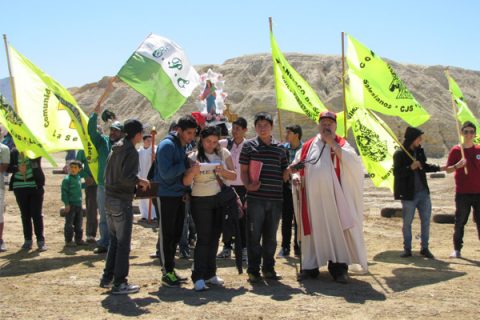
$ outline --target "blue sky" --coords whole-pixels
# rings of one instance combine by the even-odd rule
[[[268,25],[268,17],[273,16],[275,35],[282,51],[321,54],[341,55],[341,31],[348,32],[380,55],[399,62],[426,65],[445,65],[480,70],[480,43],[478,34],[480,29],[480,2],[463,0],[451,1],[447,5],[438,0],[396,1],[334,1],[301,1],[250,1],[160,1],[46,1],[9,1],[8,5],[3,4],[0,17],[0,32],[7,35],[9,43],[39,67],[67,87],[78,86],[97,81],[103,76],[116,74],[143,39],[151,32],[170,38],[182,46],[193,64],[221,64],[227,59],[243,55],[270,52]],[[0,51],[0,79],[8,76],[5,49]]]

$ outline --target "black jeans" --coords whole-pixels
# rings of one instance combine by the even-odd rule
[[[159,237],[157,243],[157,252],[160,257],[160,251],[163,252],[164,261],[163,272],[168,273],[174,271],[175,263],[174,259],[177,246],[181,238],[185,216],[185,204],[182,196],[178,197],[160,197],[160,210],[157,210],[161,225],[159,228]]]
[[[71,242],[74,236],[76,242],[82,240],[83,232],[82,228],[83,218],[82,207],[80,206],[70,205],[70,209],[68,213],[65,213],[65,219],[64,232],[65,242]]]
[[[22,223],[23,227],[24,239],[31,241],[32,239],[32,220],[37,241],[45,241],[44,236],[44,228],[42,210],[43,205],[44,191],[43,187],[38,188],[20,188],[14,189],[16,200],[21,212]]]
[[[105,208],[110,241],[103,275],[104,279],[113,279],[114,285],[118,285],[127,281],[127,277],[129,272],[129,259],[133,220],[132,200],[119,199],[106,195],[106,199]]]
[[[216,275],[216,255],[218,248],[220,236],[222,229],[222,210],[219,211],[216,200],[216,196],[209,196],[205,197],[191,197],[191,211],[197,232],[197,240],[194,255],[194,267],[192,273],[192,278],[193,282],[202,279],[207,280]]]
[[[480,194],[456,194],[455,197],[456,210],[455,215],[455,223],[453,240],[454,244],[454,249],[459,251],[462,249],[463,245],[464,227],[468,220],[470,212],[473,207],[473,213],[474,219],[476,223],[478,235],[480,240]]]
[[[246,225],[246,214],[244,213],[242,217],[239,220],[239,224],[241,236],[241,240],[242,248],[246,248],[246,240],[247,236]],[[236,185],[235,185],[231,187],[233,187],[237,193],[242,203],[242,205],[245,205],[246,195],[246,190],[244,186]],[[234,241],[231,239],[227,239],[223,238],[222,241],[223,242],[225,247],[228,248],[232,249],[232,248]]]
[[[98,223],[97,199],[97,185],[93,185],[89,186],[86,186],[85,190],[86,212],[86,236],[95,238],[97,233]]]
[[[248,273],[258,273],[260,270],[260,264],[263,257],[262,271],[273,271],[275,263],[274,255],[276,248],[276,235],[281,214],[282,200],[266,200],[247,198],[247,229]],[[262,238],[262,243],[259,242]]]
[[[284,199],[282,211],[282,221],[281,225],[282,233],[282,248],[290,250],[291,241],[292,233],[292,223],[293,221],[294,233],[294,248],[298,250],[297,235],[297,225],[296,220],[294,216],[294,211],[293,202],[292,191],[289,187],[284,185],[284,189],[283,198]]]

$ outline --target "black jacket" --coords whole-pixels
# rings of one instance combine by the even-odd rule
[[[45,176],[43,171],[41,167],[41,157],[33,159],[30,159],[30,163],[32,168],[33,179],[36,183],[37,189],[42,189],[45,184]],[[18,171],[19,159],[19,151],[14,147],[11,151],[9,167],[6,171],[12,174],[9,184],[9,191],[13,190],[13,184],[15,180],[15,175]]]
[[[105,170],[105,189],[106,195],[120,199],[129,200],[133,200],[136,187],[139,180],[138,176],[139,168],[139,156],[137,151],[131,141],[126,138],[122,139],[112,146],[112,149],[107,159],[107,162]]]
[[[410,167],[413,161],[401,148],[395,151],[393,158],[394,188],[394,196],[396,200],[413,200],[414,196],[415,188],[414,184],[415,180],[414,171]],[[416,160],[420,161],[422,169],[417,169],[420,175],[420,179],[429,193],[429,191],[426,176],[426,172],[435,172],[440,171],[440,166],[426,163],[427,160],[423,148],[420,147],[416,149]]]

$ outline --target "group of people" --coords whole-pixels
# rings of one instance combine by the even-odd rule
[[[111,288],[113,294],[137,293],[139,286],[128,283],[130,249],[133,221],[132,202],[137,188],[147,192],[153,182],[159,186],[149,200],[140,205],[143,218],[155,218],[159,225],[156,257],[160,259],[163,274],[162,285],[175,288],[188,280],[175,270],[175,254],[180,241],[185,235],[186,216],[191,215],[196,228],[196,240],[191,277],[195,291],[205,291],[211,286],[221,286],[225,281],[217,275],[216,261],[221,235],[225,229],[226,211],[222,196],[230,187],[238,200],[234,210],[228,213],[238,218],[237,251],[247,262],[248,281],[253,282],[281,279],[275,268],[275,254],[277,246],[277,229],[282,219],[282,241],[278,257],[290,256],[293,223],[295,255],[301,256],[301,279],[318,277],[320,267],[326,266],[334,280],[340,283],[348,283],[348,271],[368,272],[367,256],[363,232],[363,168],[359,156],[346,140],[336,134],[336,114],[327,110],[319,115],[318,134],[302,143],[302,128],[297,125],[287,126],[286,145],[273,139],[273,117],[265,112],[256,113],[254,120],[255,138],[246,139],[247,121],[240,117],[232,125],[232,138],[224,139],[215,126],[200,126],[191,115],[181,117],[153,151],[151,136],[145,133],[142,123],[133,119],[111,123],[109,136],[103,135],[96,124],[100,109],[98,105],[90,117],[88,125],[89,135],[99,154],[96,182],[82,151],[77,154],[77,159],[69,162],[69,172],[62,183],[62,200],[65,205],[65,242],[67,246],[83,245],[82,214],[82,177],[85,182],[87,220],[86,241],[95,242],[97,227],[97,208],[100,217],[98,225],[100,235],[94,253],[107,253],[105,267],[100,282],[101,288]],[[402,201],[404,249],[402,257],[412,257],[412,241],[411,226],[415,210],[419,210],[421,222],[421,254],[428,258],[434,258],[429,249],[430,197],[425,172],[440,171],[455,172],[456,194],[454,249],[451,257],[460,257],[465,224],[472,206],[480,237],[480,147],[472,143],[476,133],[475,125],[468,122],[462,125],[463,144],[452,148],[446,166],[440,167],[428,163],[421,145],[423,132],[416,128],[406,128],[404,145],[394,155],[394,197]],[[0,145],[0,173],[11,171],[10,187],[15,193],[21,212],[25,240],[22,249],[32,249],[32,220],[39,248],[46,251],[43,229],[42,211],[44,176],[38,159],[27,159],[13,149]],[[0,211],[0,244],[3,251],[3,204]],[[224,235],[224,252],[232,249],[233,239]],[[136,147],[143,139],[144,145],[138,151]],[[0,197],[3,203],[4,193],[0,187]]]

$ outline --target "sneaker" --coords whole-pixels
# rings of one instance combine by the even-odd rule
[[[449,258],[461,258],[461,254],[460,250],[455,250],[450,254]]]
[[[133,285],[125,282],[118,285],[114,285],[112,288],[111,293],[115,295],[122,295],[126,294],[135,293],[139,292],[140,288],[138,285]]]
[[[271,280],[280,280],[282,277],[273,270],[271,271],[262,271],[263,277],[264,279]]]
[[[97,246],[93,251],[93,253],[97,254],[101,254],[109,252],[108,251],[108,249],[102,246]]]
[[[278,257],[285,257],[290,256],[290,249],[286,248],[284,248],[282,247],[279,252],[277,256]]]
[[[65,247],[74,247],[77,245],[72,241],[69,241],[65,242]]]
[[[96,243],[95,237],[91,236],[87,236],[86,238],[86,242],[90,244],[95,243]]]
[[[173,272],[175,276],[181,284],[182,283],[186,283],[188,280],[188,278],[186,277],[184,277],[179,274],[175,271],[173,271]]]
[[[223,286],[224,284],[224,280],[216,275],[207,280],[205,280],[205,284],[213,285],[218,286]]]
[[[262,281],[263,280],[261,276],[258,272],[254,273],[248,273],[248,281],[251,283],[258,283]]]
[[[208,290],[208,286],[207,288],[206,283],[203,279],[198,279],[194,284],[194,290],[197,292],[205,291]]]
[[[4,239],[0,240],[0,252],[4,252],[7,251],[5,244],[3,240]]]
[[[78,246],[84,246],[88,244],[83,240],[78,240],[74,242],[76,243],[75,244]]]
[[[343,284],[347,284],[348,282],[348,275],[346,274],[342,274],[338,276],[334,279],[336,283],[337,282]]]
[[[248,255],[247,248],[243,248],[242,251],[242,261],[248,263]]]
[[[434,259],[434,256],[433,255],[428,248],[425,248],[420,251],[420,254],[427,258],[432,259]]]
[[[162,284],[167,287],[178,287],[180,286],[180,282],[176,276],[174,272],[167,272],[162,278]]]
[[[411,250],[406,250],[399,256],[403,258],[411,257],[412,255],[412,254]]]
[[[37,246],[39,251],[46,251],[48,249],[45,243],[45,241],[37,241]]]
[[[100,278],[100,282],[99,286],[102,288],[104,288],[109,289],[113,287],[112,279],[108,279],[102,276],[101,280]]]
[[[231,258],[231,248],[228,248],[224,247],[224,249],[217,255],[217,259],[218,258],[224,259]]]
[[[32,247],[32,240],[25,240],[24,244],[22,245],[21,249],[26,250],[30,250]]]

